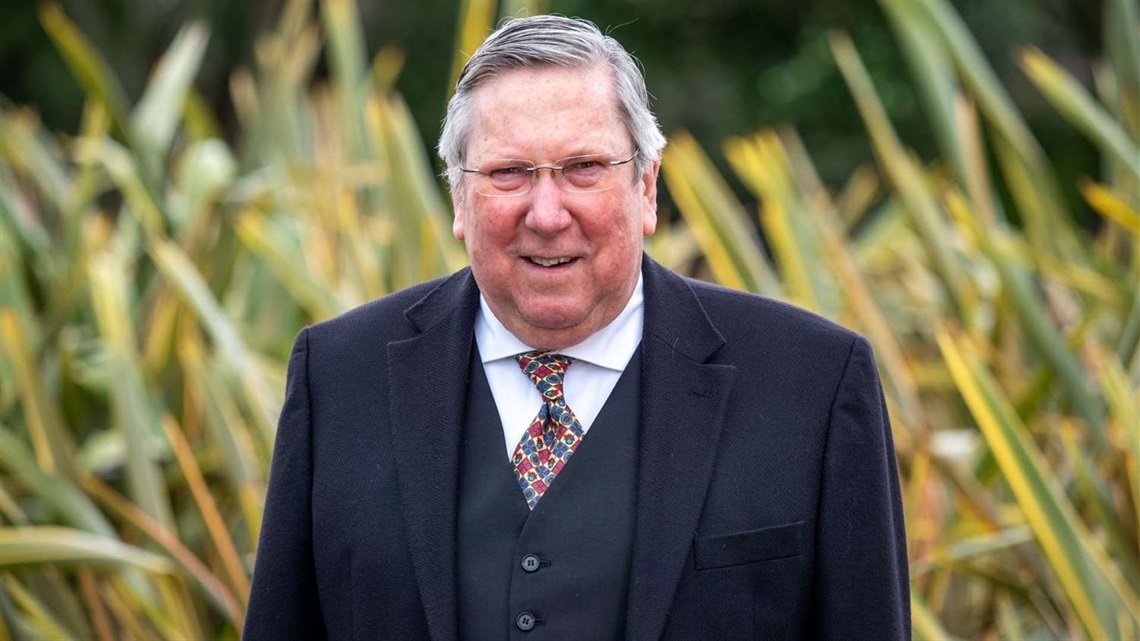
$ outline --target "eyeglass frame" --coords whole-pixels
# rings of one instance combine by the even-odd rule
[[[572,160],[578,158],[588,158],[596,156],[604,156],[613,154],[601,153],[597,154],[583,154],[557,159],[553,165],[539,165],[529,160],[508,158],[502,159],[495,159],[488,162],[505,161],[524,163],[531,166],[520,167],[530,174],[529,186],[525,190],[512,193],[504,193],[492,194],[477,192],[484,196],[495,198],[524,196],[530,193],[538,180],[538,170],[549,169],[559,188],[571,193],[597,193],[611,189],[617,185],[613,185],[595,190],[582,190],[575,188],[566,188],[564,168],[571,162],[559,167],[557,163]],[[624,165],[634,161],[641,150],[636,147],[628,159],[604,162],[607,168]],[[479,169],[457,166],[458,170],[463,173],[472,173],[490,178],[490,174]],[[554,172],[562,172],[562,177],[558,178]]]

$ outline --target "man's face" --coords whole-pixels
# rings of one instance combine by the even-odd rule
[[[610,168],[618,176],[615,186],[602,192],[581,193],[564,191],[548,170],[541,170],[529,194],[506,197],[488,197],[469,188],[469,175],[453,190],[455,236],[465,243],[475,278],[494,315],[514,334],[533,348],[560,349],[577,344],[614,319],[625,306],[639,276],[643,237],[653,233],[656,222],[656,192],[657,162],[638,178],[634,162]],[[466,148],[468,168],[496,159],[524,159],[544,166],[569,156],[608,153],[627,159],[634,151],[633,144],[620,119],[610,70],[603,65],[584,70],[551,67],[510,71],[475,89],[473,126]],[[539,265],[535,259],[571,259],[552,266]]]

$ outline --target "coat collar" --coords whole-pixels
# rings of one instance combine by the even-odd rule
[[[648,640],[660,637],[691,547],[710,478],[735,369],[710,363],[724,342],[688,283],[647,257],[643,259],[645,322],[642,342],[641,447],[633,553],[628,602],[627,639]],[[479,291],[468,268],[445,280],[404,313],[420,334],[388,345],[389,403],[402,509],[411,545],[411,555],[431,637],[437,641],[456,638],[455,538],[459,448],[467,396],[467,377]]]
[[[405,316],[420,332],[412,338],[388,343],[390,421],[403,516],[410,543],[412,562],[431,638],[438,641],[456,638],[455,534],[459,447],[467,396],[467,382],[473,337],[473,325],[478,302],[478,290],[469,269],[464,269],[446,280],[405,311]]]

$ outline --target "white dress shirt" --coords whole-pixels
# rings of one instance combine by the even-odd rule
[[[643,284],[640,274],[633,294],[620,314],[610,323],[577,345],[556,352],[576,359],[567,370],[564,380],[564,393],[567,405],[579,420],[584,433],[590,428],[619,379],[641,340],[643,328]],[[496,317],[480,294],[480,307],[476,315],[474,333],[484,369],[501,419],[507,458],[511,458],[519,441],[541,408],[542,398],[528,376],[524,374],[515,359],[515,355],[535,350],[514,336]]]

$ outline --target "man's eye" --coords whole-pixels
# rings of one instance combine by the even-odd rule
[[[491,169],[488,173],[492,179],[512,179],[526,174],[526,168],[522,166],[506,166],[504,167],[498,167]]]
[[[582,160],[573,162],[564,166],[563,171],[567,176],[578,179],[595,177],[604,170],[607,166],[596,160],[590,159],[584,159]]]
[[[597,160],[583,160],[572,163],[567,168],[573,171],[588,171],[600,167],[601,165]]]

